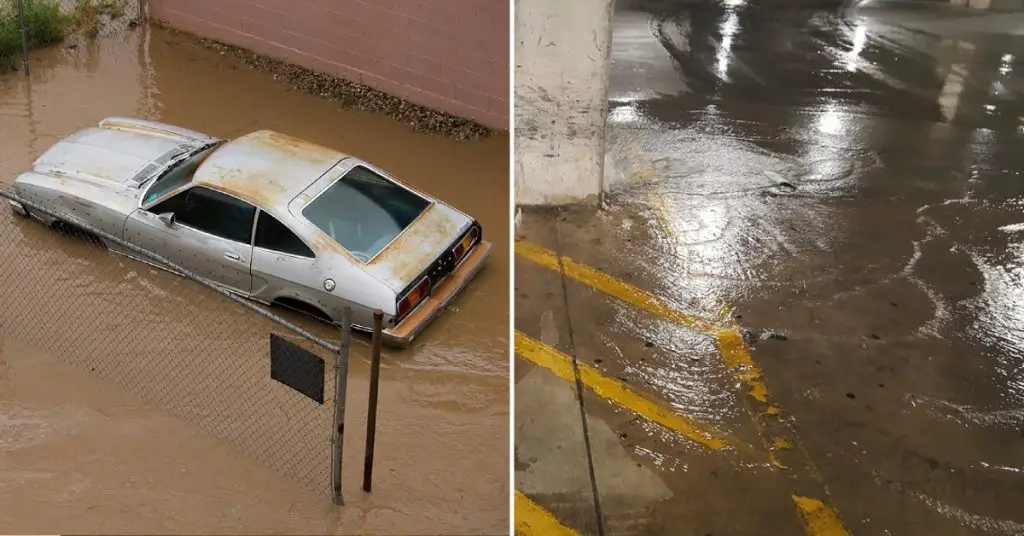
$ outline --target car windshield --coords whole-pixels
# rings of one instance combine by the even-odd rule
[[[366,262],[375,256],[410,225],[431,204],[428,200],[363,166],[356,166],[337,181],[327,188],[302,210],[303,215],[311,222],[360,260]]]
[[[174,191],[190,183],[198,167],[218,145],[218,143],[212,143],[199,150],[189,157],[181,160],[175,164],[158,177],[148,190],[142,203],[144,206],[158,199],[168,192]]]

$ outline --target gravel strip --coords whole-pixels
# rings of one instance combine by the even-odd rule
[[[246,49],[198,36],[153,22],[158,26],[174,34],[188,36],[201,45],[234,57],[249,67],[273,74],[278,79],[285,81],[301,91],[337,102],[345,109],[381,113],[401,122],[418,132],[440,135],[460,141],[477,140],[486,138],[493,134],[492,130],[473,121],[415,104],[373,88],[252,52]]]

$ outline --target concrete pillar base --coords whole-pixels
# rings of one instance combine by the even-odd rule
[[[950,0],[953,5],[965,6],[973,9],[1006,12],[1015,12],[1024,10],[1024,0]]]
[[[597,204],[602,191],[611,27],[611,17],[614,0],[516,0],[516,46],[515,200],[517,205]]]

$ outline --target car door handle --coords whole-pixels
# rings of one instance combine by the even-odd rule
[[[231,260],[239,261],[240,259],[240,255],[230,252],[226,252],[225,254],[224,252],[224,257]]]

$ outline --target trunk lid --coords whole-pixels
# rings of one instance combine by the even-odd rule
[[[400,294],[424,275],[431,275],[432,286],[447,275],[455,265],[447,266],[444,257],[455,247],[460,239],[471,227],[473,220],[451,207],[439,202],[434,202],[423,213],[386,247],[364,266],[367,271],[397,293]]]

